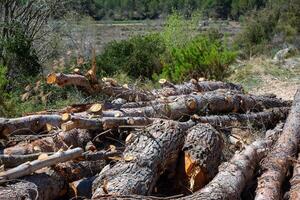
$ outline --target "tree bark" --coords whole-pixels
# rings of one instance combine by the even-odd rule
[[[133,137],[124,151],[124,160],[117,163],[112,168],[100,173],[99,175],[93,183],[93,198],[97,198],[106,194],[123,194],[121,195],[132,194],[149,195],[151,192],[160,174],[164,172],[165,169],[177,159],[178,153],[182,147],[184,140],[186,130],[195,124],[191,120],[190,123],[182,123],[164,120],[156,120],[153,124],[142,131],[137,133],[136,137]]]
[[[259,140],[249,145],[241,152],[237,152],[230,161],[224,163],[219,166],[219,173],[202,189],[198,191],[191,195],[183,197],[177,198],[169,198],[172,199],[189,200],[193,199],[202,200],[239,200],[242,192],[245,186],[254,176],[254,171],[257,166],[259,162],[267,153],[268,149],[270,149],[272,145],[275,141],[273,139],[276,139],[276,133],[272,139],[268,138]],[[101,196],[93,196],[93,199],[125,199],[129,200],[140,199],[150,199],[148,200],[160,199],[160,198],[145,196],[135,196],[131,194],[123,194],[116,193],[112,194],[104,194]]]
[[[284,107],[280,108],[275,108],[267,110],[262,112],[245,114],[216,115],[210,116],[201,116],[195,115],[191,118],[196,121],[202,123],[208,123],[215,127],[220,127],[228,125],[239,122],[244,123],[250,122],[258,125],[262,125],[268,128],[272,128],[281,120],[285,120],[287,116],[290,109],[289,107]],[[123,126],[127,127],[134,126],[146,126],[152,123],[154,119],[145,117],[108,117],[98,118],[96,115],[94,119],[87,118],[87,115],[81,115],[82,116],[75,115],[71,115],[69,122],[62,124],[61,128],[65,131],[71,130],[75,128],[85,129],[90,130],[104,130],[118,128]],[[124,113],[117,111],[111,111],[110,115],[124,115]]]
[[[55,127],[59,127],[60,126],[62,122],[61,117],[60,115],[35,115],[33,116],[22,117],[20,118],[8,119],[0,118],[0,136],[5,137],[6,137],[13,133],[25,134],[26,133],[31,135],[33,134],[37,134],[42,131],[47,130],[47,126],[45,125],[49,124]]]
[[[258,185],[256,192],[256,200],[268,200],[281,199],[282,195],[281,187],[284,180],[289,167],[292,165],[289,159],[295,157],[300,140],[300,90],[298,90],[295,96],[293,105],[284,127],[283,132],[281,136],[278,140],[274,148],[270,153],[264,160],[263,165],[262,163],[263,172],[262,176],[259,178]]]
[[[55,152],[61,150],[59,149],[67,150],[70,146],[77,147],[85,148],[85,146],[88,142],[92,140],[92,138],[88,131],[79,129],[73,129],[73,130],[65,132],[59,132],[58,134],[51,137],[47,137],[40,139],[34,141],[29,143],[25,142],[22,142],[14,146],[4,149],[4,154],[7,155],[22,155],[38,153],[43,152]]]
[[[57,165],[52,169],[48,169],[46,168],[40,172],[23,178],[17,181],[7,182],[5,186],[0,186],[0,199],[15,200],[33,199],[44,200],[51,200],[63,197],[67,193],[68,187],[68,182],[73,182],[81,179],[85,177],[93,176],[101,171],[105,164],[104,162],[94,161],[92,162],[78,162],[80,163],[70,162],[62,163]]]
[[[289,192],[289,199],[292,200],[296,200],[300,199],[300,154],[298,154],[298,159],[294,165],[293,176],[291,180],[290,179],[291,187],[291,188]]]
[[[80,75],[68,75],[60,73],[53,73],[48,75],[47,82],[49,84],[56,84],[62,87],[69,85],[78,86],[82,88],[89,93],[96,93],[101,92],[109,96],[112,96],[117,98],[121,98],[131,102],[134,101],[150,101],[162,96],[173,96],[177,95],[190,94],[194,92],[205,92],[220,89],[238,90],[241,91],[243,90],[241,86],[236,84],[219,82],[205,81],[201,82],[193,81],[179,85],[175,85],[172,87],[165,87],[161,89],[150,91],[144,91],[117,85],[119,84],[112,84],[108,81],[98,81],[97,83],[89,81],[87,77]]]
[[[218,172],[218,167],[221,163],[222,150],[224,145],[223,140],[219,132],[214,129],[211,125],[207,124],[198,124],[190,129],[187,133],[183,148],[184,156],[183,161],[184,159],[184,174],[186,181],[187,179],[186,187],[188,187],[190,191],[194,192],[198,190],[208,183]]]

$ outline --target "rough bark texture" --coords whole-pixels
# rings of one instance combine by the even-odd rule
[[[63,197],[67,192],[68,186],[68,182],[76,181],[85,177],[93,176],[100,172],[104,166],[105,162],[94,161],[92,162],[82,162],[76,163],[72,162],[62,163],[55,166],[54,169],[46,169],[42,172],[27,176],[17,181],[7,182],[5,186],[0,186],[0,199],[15,200],[31,200],[35,199],[42,200],[51,200]]]
[[[282,195],[281,187],[286,175],[288,169],[291,165],[290,158],[295,157],[297,150],[298,145],[300,141],[300,90],[298,90],[295,96],[293,105],[291,109],[290,113],[288,117],[281,136],[278,140],[275,146],[268,156],[264,160],[263,165],[262,163],[263,172],[262,176],[258,179],[258,186],[256,192],[255,200],[268,200],[281,199]]]
[[[186,123],[182,124],[174,121],[158,120],[144,130],[137,133],[137,136],[133,138],[129,145],[124,152],[124,161],[119,162],[107,171],[101,172],[93,184],[93,198],[96,198],[102,195],[109,194],[123,194],[121,195],[132,194],[149,195],[151,192],[160,174],[164,172],[168,165],[176,160],[179,151],[182,147],[186,129],[194,125],[193,123],[189,124]]]
[[[196,191],[201,188],[206,184],[216,175],[218,171],[218,167],[221,162],[221,158],[223,147],[223,140],[221,136],[211,125],[207,124],[198,124],[190,129],[187,133],[183,149],[184,155],[184,170],[188,180],[188,184],[187,185],[191,191]]]
[[[25,177],[20,181],[16,183],[8,182],[6,186],[0,186],[0,199],[11,200],[31,200],[35,199],[40,200],[50,200],[55,199],[61,197],[66,193],[67,189],[67,184],[62,176],[58,175],[55,171],[51,170],[46,173],[36,174],[31,176]]]
[[[56,127],[59,127],[62,121],[61,120],[61,116],[57,115],[33,115],[35,116],[30,116],[12,119],[8,119],[0,118],[0,136],[8,136],[13,133],[17,134],[24,134],[26,133],[31,135],[33,134],[37,134],[41,131],[47,130],[45,125],[49,124]]]
[[[150,124],[154,121],[151,119],[143,117],[102,117],[91,119],[84,117],[72,116],[70,120],[71,121],[66,122],[61,125],[62,130],[67,131],[71,130],[75,128],[93,130],[104,130],[117,128],[121,126],[145,126]]]
[[[122,109],[118,111],[114,110],[110,111],[103,111],[102,116],[105,117],[112,117],[116,116],[123,117],[143,117],[156,118],[179,119],[195,114],[204,115],[209,114],[232,113],[244,113],[248,111],[253,111],[257,112],[266,109],[277,107],[281,107],[290,106],[289,102],[286,102],[279,99],[266,97],[262,96],[244,95],[229,91],[227,92],[216,91],[214,92],[209,92],[204,94],[194,95],[192,94],[179,97],[172,102],[168,103],[155,104],[155,105],[137,108],[130,108]]]
[[[289,192],[289,199],[292,200],[299,200],[300,198],[300,154],[298,154],[298,159],[294,166],[293,175],[292,179],[290,181],[291,184],[291,188]]]
[[[125,99],[128,101],[150,101],[155,99],[161,96],[173,96],[178,95],[189,94],[195,92],[202,92],[211,91],[219,89],[242,90],[242,86],[230,83],[216,82],[205,81],[201,82],[193,81],[179,85],[174,85],[171,87],[165,87],[161,89],[157,90],[149,91],[144,91],[128,87],[120,86],[114,82],[114,84],[111,83],[111,81],[99,81],[97,82],[93,81],[89,81],[89,79],[84,76],[80,75],[68,75],[60,73],[53,73],[48,75],[47,82],[49,84],[56,84],[61,87],[69,85],[78,86],[83,88],[86,92],[91,93],[96,93],[101,92],[109,96]]]
[[[84,148],[87,143],[87,142],[91,141],[92,138],[88,131],[86,130],[77,129],[73,129],[72,131],[63,132],[59,132],[58,134],[51,137],[47,137],[40,139],[34,141],[29,143],[25,142],[22,142],[12,147],[7,147],[9,148],[4,149],[4,154],[9,155],[23,155],[36,153],[43,152],[55,152],[61,149],[66,150],[71,146]]]
[[[200,116],[193,116],[194,120],[203,123],[208,123],[215,127],[223,127],[237,122],[246,123],[253,123],[258,125],[262,125],[266,127],[276,125],[279,121],[284,120],[286,119],[291,108],[287,107],[283,107],[281,108],[275,108],[267,110],[262,112],[245,114],[238,114],[222,115]]]

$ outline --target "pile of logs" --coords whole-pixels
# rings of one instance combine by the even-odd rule
[[[240,85],[220,82],[195,80],[178,85],[173,84],[165,80],[160,80],[161,89],[146,91],[127,85],[120,85],[114,79],[106,78],[98,81],[94,66],[83,76],[78,69],[74,74],[53,73],[48,76],[47,83],[62,87],[73,86],[89,94],[101,93],[110,97],[108,101],[73,105],[59,110],[43,111],[12,119],[0,118],[0,135],[4,142],[0,157],[0,199],[122,199],[255,199],[259,200],[288,198],[300,200],[300,160],[297,161],[298,146],[300,142],[300,90],[296,93],[294,103],[281,100],[272,95],[258,96],[245,93]]]

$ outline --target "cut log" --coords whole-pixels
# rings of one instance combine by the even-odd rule
[[[215,127],[222,127],[237,123],[237,122],[242,123],[252,123],[258,125],[263,125],[264,127],[271,128],[281,121],[286,119],[291,108],[287,107],[283,107],[281,108],[275,108],[271,109],[261,112],[256,113],[240,114],[221,115],[207,116],[201,116],[195,115],[191,118],[196,121],[203,123],[208,123]]]
[[[33,116],[22,117],[20,118],[8,119],[0,118],[0,136],[5,137],[6,137],[13,133],[16,134],[26,134],[26,133],[31,135],[34,134],[38,134],[39,132],[47,130],[47,126],[45,125],[49,124],[55,127],[59,127],[60,126],[62,121],[60,115],[35,115]]]
[[[145,126],[150,124],[154,121],[151,119],[143,117],[107,117],[91,119],[80,117],[75,116],[71,116],[71,120],[61,125],[61,129],[64,131],[68,131],[76,128],[92,130],[104,130],[117,128],[121,126]]]
[[[127,87],[117,85],[110,84],[110,81],[105,82],[105,80],[97,83],[91,83],[88,78],[84,76],[75,74],[76,75],[68,75],[60,73],[53,73],[48,75],[47,82],[49,84],[56,84],[62,87],[69,85],[77,86],[81,87],[89,93],[99,93],[101,92],[109,96],[126,99],[128,101],[150,101],[155,99],[161,96],[172,96],[176,95],[189,94],[195,92],[202,92],[211,91],[219,89],[242,90],[241,86],[230,83],[216,82],[202,81],[204,82],[195,82],[185,83],[181,85],[174,85],[174,87],[166,87],[162,89],[150,91],[143,91]]]
[[[69,161],[69,162],[56,165],[55,169],[49,169],[45,168],[37,173],[27,176],[20,180],[20,182],[14,183],[14,181],[6,183],[6,186],[0,186],[0,199],[15,200],[31,199],[46,200],[51,200],[59,198],[66,195],[68,187],[68,182],[76,181],[85,177],[93,176],[101,171],[105,163],[97,161],[98,162],[84,162],[74,163]]]
[[[51,137],[47,137],[39,139],[29,143],[25,142],[22,142],[14,146],[4,149],[4,154],[7,155],[21,155],[32,154],[42,152],[55,152],[61,150],[59,149],[67,150],[70,146],[77,147],[85,148],[85,146],[88,142],[92,140],[92,137],[86,130],[74,129],[73,130],[65,132],[60,132],[57,134]]]
[[[218,172],[218,166],[220,166],[223,147],[223,140],[221,136],[211,125],[207,124],[198,124],[190,129],[187,133],[183,149],[184,155],[184,173],[186,177],[187,181],[186,186],[193,192],[198,190],[208,183]]]
[[[291,166],[290,158],[295,157],[300,140],[300,90],[298,90],[295,96],[293,105],[284,127],[283,132],[281,136],[278,140],[275,146],[268,156],[264,160],[262,164],[263,173],[258,181],[258,186],[256,192],[255,200],[268,200],[281,199],[282,195],[281,187],[284,180],[289,167]]]
[[[259,162],[267,153],[270,148],[271,148],[275,141],[270,139],[266,138],[257,141],[248,146],[241,152],[237,152],[230,161],[222,164],[219,168],[219,173],[202,189],[191,195],[185,197],[177,198],[169,198],[172,199],[189,200],[193,199],[202,200],[238,200],[245,186],[254,176],[254,171],[257,166]],[[97,196],[93,196],[93,199],[125,199],[129,200],[140,199],[147,199],[151,200],[158,199],[160,198],[145,196],[136,196],[128,194],[123,194],[116,193],[112,194],[105,194]],[[107,185],[110,182],[106,182]]]
[[[268,128],[272,128],[281,120],[285,120],[287,116],[290,109],[289,107],[284,107],[280,108],[276,108],[267,110],[263,112],[244,114],[217,115],[209,116],[201,116],[195,115],[191,118],[195,121],[202,123],[208,123],[215,127],[221,127],[225,126],[239,122],[244,123],[253,123],[258,125],[262,125]],[[104,130],[118,128],[124,126],[146,126],[152,123],[154,119],[145,117],[109,117],[97,118],[97,117],[90,119],[85,115],[80,116],[76,115],[71,115],[70,119],[72,123],[69,122],[62,124],[61,128],[65,131],[75,128],[85,129],[90,130]],[[124,112],[116,111],[104,111],[104,115],[124,115]],[[136,112],[136,115],[141,114]]]
[[[88,177],[90,178],[86,178],[70,183],[69,186],[71,191],[69,191],[69,196],[72,197],[78,197],[82,198],[91,199],[92,195],[92,187],[93,181],[94,181],[96,177]]]
[[[33,199],[38,200],[50,200],[59,198],[66,194],[67,190],[67,185],[63,177],[60,176],[52,170],[50,170],[46,173],[37,174],[30,176],[26,177],[21,181],[16,183],[12,182],[9,183],[5,186],[0,186],[0,199],[11,200],[25,200],[23,199],[29,200]]]
[[[70,86],[68,85],[80,87],[84,89],[84,91],[89,92],[87,93],[91,94],[95,91],[94,90],[89,80],[85,77],[81,75],[75,74],[71,75],[67,75],[62,73],[51,73],[53,74],[49,74],[47,78],[47,84],[56,84],[61,87]]]
[[[36,171],[45,167],[48,167],[61,162],[65,162],[72,159],[76,158],[82,155],[83,151],[81,148],[75,148],[75,149],[64,151],[66,152],[58,152],[46,158],[41,160],[37,160],[27,163],[22,164],[15,168],[9,169],[11,170],[5,171],[0,173],[0,182],[4,182],[8,180],[11,180],[19,178],[30,174]]]
[[[195,124],[191,120],[187,123],[181,123],[173,121],[161,120],[157,120],[153,124],[142,131],[137,133],[137,136],[132,138],[131,143],[125,148],[123,161],[117,162],[112,168],[100,173],[93,184],[93,198],[96,198],[102,195],[109,194],[123,194],[121,195],[134,194],[147,195],[151,194],[153,188],[160,174],[171,164],[177,160],[178,154],[183,144],[186,130]]]
[[[293,176],[291,180],[290,179],[291,187],[291,188],[289,192],[289,199],[292,200],[299,200],[300,198],[300,154],[298,154],[298,159],[295,163],[294,165]]]

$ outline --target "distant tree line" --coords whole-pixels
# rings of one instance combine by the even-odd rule
[[[72,0],[68,5],[77,11],[90,15],[97,20],[107,19],[120,20],[131,20],[156,19],[165,16],[171,13],[175,10],[181,12],[184,16],[189,17],[196,10],[200,10],[208,17],[224,18],[225,19],[230,18],[237,19],[248,11],[255,9],[258,9],[265,6],[267,0],[79,0]]]

